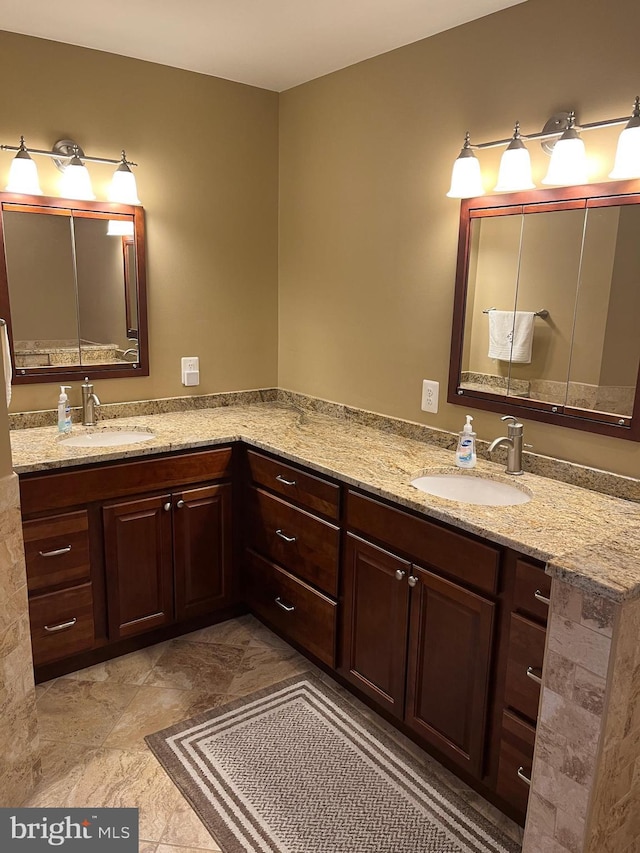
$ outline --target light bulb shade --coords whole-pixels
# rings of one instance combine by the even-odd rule
[[[11,164],[8,183],[6,187],[6,192],[34,195],[43,195],[39,182],[36,164],[31,158],[26,151],[19,151]]]
[[[542,184],[553,185],[580,185],[588,182],[587,158],[584,143],[575,130],[571,128],[565,132],[561,138],[557,140],[553,149],[549,166],[546,176],[542,180]]]
[[[523,144],[516,145],[512,144],[505,150],[501,158],[497,183],[494,191],[505,192],[532,189],[536,187],[532,180],[531,163],[529,152]]]
[[[109,201],[125,204],[135,205],[142,204],[138,197],[135,177],[127,164],[123,162],[118,167],[113,175],[108,195]]]
[[[130,220],[108,220],[107,236],[134,236],[134,223]]]
[[[463,148],[459,156],[455,161],[452,169],[451,186],[446,196],[453,198],[468,198],[484,195],[481,173],[480,164],[477,158],[469,148]]]
[[[627,126],[622,132],[619,137],[614,165],[609,177],[613,179],[619,180],[640,178],[640,124],[636,126]]]
[[[76,156],[65,168],[63,172],[60,184],[60,191],[62,196],[66,198],[85,200],[95,200],[95,195],[92,189],[90,177],[87,169]]]

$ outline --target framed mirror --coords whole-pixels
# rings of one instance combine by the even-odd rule
[[[640,441],[640,336],[637,331],[640,320],[640,182],[634,181],[472,198],[462,201],[448,396],[450,402]]]
[[[0,315],[7,323],[15,384],[65,381],[86,376],[108,378],[149,375],[148,350],[144,216],[142,207],[0,193]]]

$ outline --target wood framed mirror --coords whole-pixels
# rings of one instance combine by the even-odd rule
[[[142,207],[117,204],[0,193],[0,315],[7,323],[15,384],[56,382],[60,383],[89,375],[93,378],[118,378],[149,375],[144,214]]]
[[[461,211],[448,395],[448,402],[634,440],[640,440],[640,236],[640,180],[480,197],[462,200]]]

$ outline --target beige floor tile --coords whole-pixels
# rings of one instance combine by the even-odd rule
[[[249,617],[241,617],[237,619],[231,619],[188,634],[182,639],[192,642],[210,643],[246,647],[255,639],[251,629],[254,621]]]
[[[274,648],[260,647],[250,647],[245,654],[238,672],[231,681],[228,688],[229,693],[241,696],[262,689],[308,669],[310,665],[303,657],[293,650],[282,651]]]
[[[157,849],[157,845],[155,842],[151,842],[140,840],[139,843],[139,853],[156,853]]]
[[[205,694],[201,691],[158,687],[143,685],[129,704],[104,742],[104,746],[133,749],[147,749],[144,737],[181,721],[186,720],[207,709],[217,707],[229,701],[227,695]]]
[[[56,681],[40,698],[37,703],[37,710],[41,737],[48,740],[86,744],[88,746],[100,746],[138,689],[136,686],[115,684],[100,682],[87,682],[61,678]]]
[[[189,690],[196,689],[221,694],[228,692],[228,687],[244,656],[244,650],[240,647],[220,645],[211,643],[194,643],[176,639],[166,649],[146,679],[145,684],[160,687],[170,687]]]
[[[170,641],[168,641],[107,661],[79,671],[68,677],[76,680],[100,682],[108,681],[118,683],[138,685],[142,684],[157,661],[165,651]]]
[[[218,852],[220,848],[200,820],[189,804],[184,799],[170,818],[161,840],[162,845],[173,845]]]

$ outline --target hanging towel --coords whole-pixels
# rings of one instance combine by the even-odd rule
[[[534,312],[515,312],[492,310],[488,312],[489,322],[489,357],[511,362],[526,363],[531,363],[535,314]]]
[[[12,368],[7,329],[6,322],[0,323],[0,346],[2,350],[2,356],[4,367],[4,379],[6,391],[6,401],[8,409],[11,400],[12,389],[11,385],[12,379]]]

